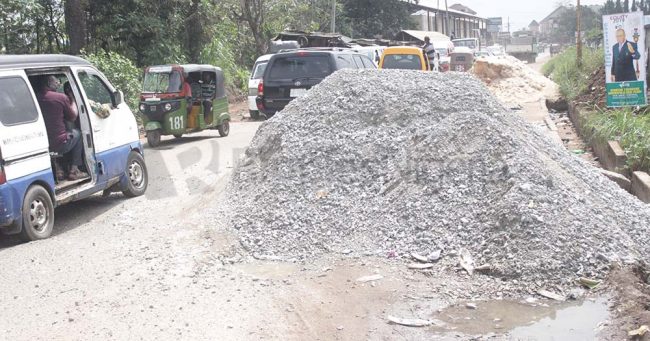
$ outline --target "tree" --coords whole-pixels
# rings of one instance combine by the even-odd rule
[[[634,12],[638,10],[636,2],[636,0],[633,0],[631,8],[631,11]]]
[[[413,11],[411,3],[399,0],[341,0],[343,11],[344,20],[347,27],[344,32],[349,36],[371,38],[376,36],[389,37],[393,36],[401,30],[413,28],[415,24],[411,19],[411,15]]]
[[[68,53],[77,55],[86,45],[86,14],[85,10],[86,4],[84,0],[64,0],[65,18],[65,24],[66,30],[69,40],[69,44]]]
[[[624,12],[628,12],[630,11],[629,0],[624,0],[623,6],[623,10]]]
[[[621,0],[616,0],[615,9],[616,13],[620,13],[623,12],[623,7],[621,3]]]
[[[559,17],[557,22],[558,26],[551,34],[551,38],[554,42],[567,43],[575,41],[575,33],[577,29],[576,18],[576,7],[568,7]],[[602,17],[588,6],[581,6],[581,30],[587,32],[602,29]]]

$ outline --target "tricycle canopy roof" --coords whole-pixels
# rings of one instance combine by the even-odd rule
[[[181,68],[186,75],[193,72],[214,72],[218,74],[222,74],[223,72],[221,68],[212,65],[204,64],[172,64],[168,65],[159,65],[147,67],[146,71],[151,72],[161,72],[170,71],[176,68]]]

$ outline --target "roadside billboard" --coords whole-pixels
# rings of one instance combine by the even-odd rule
[[[502,18],[500,17],[494,17],[492,18],[488,18],[487,21],[487,32],[494,33],[500,32],[502,24]]]
[[[603,16],[603,22],[605,57],[606,77],[607,107],[637,106],[646,105],[647,101],[646,67],[644,62],[648,56],[644,56],[645,48],[645,36],[643,12],[632,12]]]

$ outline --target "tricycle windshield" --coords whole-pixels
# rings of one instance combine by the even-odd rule
[[[179,93],[182,89],[182,80],[181,73],[175,70],[160,70],[152,68],[146,72],[144,77],[143,92],[146,93]]]

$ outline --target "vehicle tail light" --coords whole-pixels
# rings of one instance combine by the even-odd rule
[[[258,94],[259,96],[263,96],[264,94],[264,85],[263,81],[260,81],[258,85]]]

